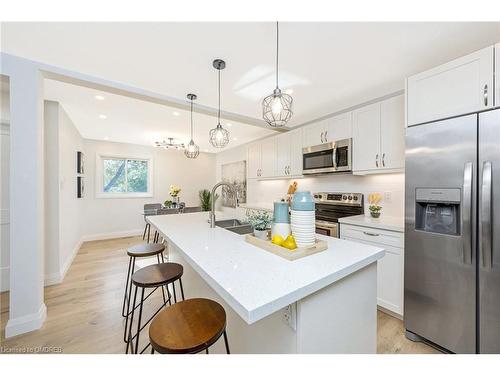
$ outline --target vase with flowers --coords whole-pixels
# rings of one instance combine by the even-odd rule
[[[181,192],[181,188],[175,185],[171,185],[170,188],[170,192],[169,190],[170,195],[172,198],[172,206],[174,207],[178,206],[179,202],[179,193]]]
[[[380,217],[382,207],[378,204],[382,199],[381,195],[378,193],[371,193],[373,194],[369,194],[368,198],[369,206],[369,210],[372,217],[376,218]]]

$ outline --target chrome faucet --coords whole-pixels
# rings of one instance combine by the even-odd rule
[[[215,200],[214,198],[216,189],[221,186],[228,186],[229,188],[233,193],[235,197],[235,205],[237,208],[238,204],[238,194],[234,186],[226,182],[219,182],[212,188],[211,197],[211,201],[210,222],[210,226],[211,228],[215,228]]]

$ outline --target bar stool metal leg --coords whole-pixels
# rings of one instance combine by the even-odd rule
[[[226,330],[225,329],[223,334],[225,343],[226,351],[227,354],[231,354],[230,353],[228,342]]]
[[[135,350],[135,354],[139,353],[138,352],[139,345],[139,341],[141,326],[141,322],[143,307],[144,300],[144,296],[145,288],[140,288],[142,289],[141,294],[141,302],[139,308],[139,313],[137,326],[136,341]]]
[[[127,301],[128,303],[128,298],[127,291],[128,293],[128,288],[130,277],[132,261],[132,257],[129,257],[129,263],[127,273],[127,278],[125,288],[123,303],[122,310],[122,317],[125,317],[125,307]]]
[[[125,318],[124,340],[126,343],[127,341],[127,334],[128,330],[127,330],[129,318],[131,312],[130,309],[130,305],[132,293],[132,281],[130,276],[130,281],[127,286],[128,287],[127,300],[127,312]],[[134,271],[135,267],[135,257],[131,257],[132,259],[132,266],[130,271],[130,275],[132,275]],[[132,306],[133,310],[135,310],[135,300]]]
[[[132,336],[131,331],[132,333],[132,324],[130,324],[128,328],[128,337],[126,341],[127,343],[126,350],[126,354],[128,354],[129,347],[131,346],[131,350],[132,352],[134,351],[133,346],[132,339],[131,341]],[[133,306],[135,306],[136,302],[137,293],[138,289],[136,285],[135,289],[133,302]],[[133,322],[134,312],[135,312],[135,308],[133,308],[131,314],[131,322]]]
[[[185,300],[183,288],[182,282],[182,278],[179,278],[179,282],[181,291],[182,300]]]

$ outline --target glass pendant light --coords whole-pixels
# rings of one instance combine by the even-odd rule
[[[198,146],[194,143],[193,136],[193,101],[197,99],[197,96],[194,94],[188,94],[187,97],[190,101],[191,121],[190,125],[191,127],[191,139],[184,151],[186,157],[189,158],[197,158],[199,154],[199,146]]]
[[[293,113],[292,108],[293,100],[291,96],[285,93],[282,93],[278,85],[278,73],[279,51],[279,26],[277,21],[276,24],[276,87],[271,95],[265,97],[262,104],[263,108],[263,119],[272,127],[280,127],[285,126],[287,122],[291,119]]]
[[[221,70],[225,68],[226,65],[224,61],[220,59],[215,59],[213,63],[214,68],[218,70],[218,123],[216,127],[210,130],[209,135],[209,140],[213,147],[219,148],[223,148],[228,144],[229,140],[229,132],[223,128],[220,122],[220,99],[221,95],[220,93],[221,89],[220,80]]]

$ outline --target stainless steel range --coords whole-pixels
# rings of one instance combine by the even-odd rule
[[[316,233],[333,237],[339,237],[338,222],[339,218],[350,216],[359,215],[364,213],[363,194],[357,193],[322,192],[314,194],[316,210]]]

